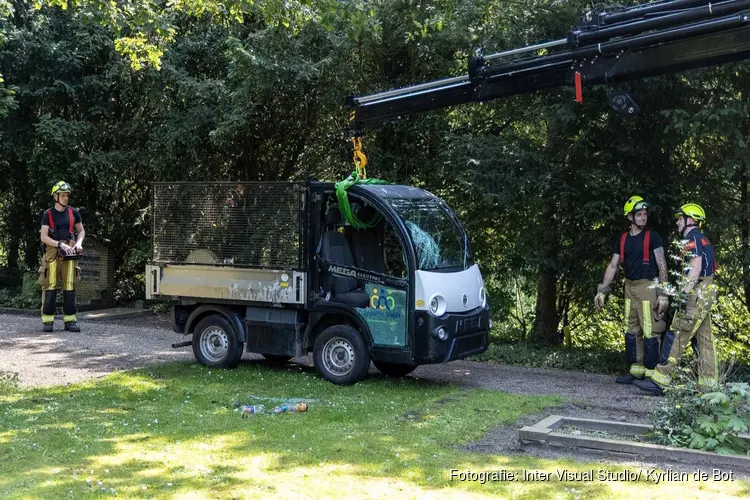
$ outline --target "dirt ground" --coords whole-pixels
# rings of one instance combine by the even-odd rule
[[[173,349],[171,343],[185,341],[187,337],[173,333],[168,316],[151,316],[107,322],[80,322],[81,333],[64,332],[60,322],[56,323],[54,333],[41,333],[39,318],[34,317],[0,314],[0,372],[16,372],[23,388],[68,384],[101,377],[116,370],[126,370],[179,360],[194,360],[190,347]],[[565,457],[603,463],[625,463],[644,467],[659,465],[642,462],[634,462],[606,456],[528,447],[520,443],[517,437],[518,429],[534,423],[551,414],[644,423],[649,423],[649,414],[659,398],[648,395],[633,386],[615,384],[612,376],[558,370],[533,368],[466,361],[457,361],[447,364],[419,366],[410,376],[438,383],[452,383],[469,388],[482,388],[526,395],[557,394],[569,400],[565,406],[552,409],[542,414],[529,416],[512,425],[498,427],[481,440],[468,446],[472,452],[509,455],[528,454],[548,458]],[[671,464],[672,468],[693,471],[698,464]],[[293,361],[309,369],[313,366],[310,356]],[[261,356],[245,354],[242,362],[252,362]],[[371,367],[371,376],[380,376],[375,368]]]

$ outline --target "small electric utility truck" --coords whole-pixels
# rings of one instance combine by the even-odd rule
[[[395,376],[407,375],[419,364],[442,363],[480,353],[488,349],[491,320],[482,275],[473,258],[469,237],[454,213],[441,199],[422,189],[357,179],[354,173],[345,189],[339,184],[316,182],[275,182],[155,183],[153,187],[153,228],[152,255],[146,270],[147,298],[164,297],[173,299],[173,330],[193,338],[174,347],[192,346],[195,357],[202,365],[225,368],[236,367],[244,351],[261,354],[270,361],[286,361],[312,352],[315,366],[323,377],[337,384],[354,383],[367,375],[371,360],[382,373]]]

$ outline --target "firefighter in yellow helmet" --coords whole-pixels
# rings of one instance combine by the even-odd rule
[[[678,296],[674,303],[677,306],[671,328],[675,332],[673,337],[669,335],[665,336],[663,350],[668,353],[656,368],[650,378],[635,383],[639,388],[657,395],[662,395],[664,388],[670,386],[675,368],[688,344],[695,338],[698,352],[698,384],[706,388],[711,388],[717,385],[717,360],[714,340],[711,329],[711,309],[716,300],[715,286],[713,282],[716,265],[714,249],[711,243],[699,227],[706,219],[705,210],[695,203],[688,203],[675,210],[676,225],[684,244],[681,254],[683,267],[686,276],[678,285]]]
[[[594,306],[599,310],[603,308],[607,294],[611,291],[611,284],[616,274],[619,264],[623,265],[625,276],[625,306],[624,317],[626,356],[630,366],[629,373],[616,378],[616,383],[629,384],[652,373],[659,361],[661,338],[666,329],[665,315],[669,306],[669,301],[662,288],[668,281],[667,265],[661,237],[657,232],[647,228],[649,204],[640,196],[631,196],[624,205],[624,215],[630,224],[629,229],[618,237],[613,247],[613,256],[605,272],[602,283],[598,285]],[[653,284],[658,277],[657,287]]]
[[[85,237],[85,232],[79,211],[68,205],[71,188],[69,184],[60,180],[52,188],[51,193],[54,200],[54,206],[43,213],[41,219],[40,239],[43,245],[44,251],[40,273],[40,284],[42,288],[42,320],[44,332],[52,332],[55,317],[58,280],[62,281],[63,295],[63,317],[65,331],[79,332],[80,328],[77,323],[77,306],[74,286],[78,272],[77,261],[83,251],[82,245]]]

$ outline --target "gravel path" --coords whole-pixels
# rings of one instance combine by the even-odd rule
[[[42,333],[39,317],[1,314],[0,319],[0,371],[19,373],[21,387],[40,387],[73,383],[100,377],[113,371],[145,366],[152,363],[165,362],[181,359],[191,359],[193,353],[188,349],[171,349],[171,343],[185,339],[172,332],[167,319],[160,317],[139,318],[126,322],[122,321],[109,323],[79,321],[82,331],[78,333],[65,332],[61,321],[56,321],[54,333]]]

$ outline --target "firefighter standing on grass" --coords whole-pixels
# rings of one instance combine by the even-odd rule
[[[42,288],[42,320],[44,332],[52,332],[56,309],[57,286],[58,278],[63,282],[63,318],[65,331],[80,332],[76,316],[77,310],[74,284],[79,273],[76,259],[83,251],[82,244],[85,236],[85,232],[79,210],[68,206],[71,189],[69,183],[61,181],[52,186],[51,193],[55,202],[53,207],[42,213],[40,237],[44,250],[40,272],[40,284]]]
[[[639,388],[657,395],[662,395],[664,388],[670,386],[675,369],[688,343],[695,339],[697,343],[698,357],[698,384],[706,388],[715,387],[718,382],[717,360],[714,340],[711,330],[711,309],[715,301],[715,289],[713,278],[716,268],[714,248],[700,229],[700,224],[706,220],[705,211],[698,204],[688,203],[675,210],[676,224],[681,236],[685,241],[681,254],[686,277],[679,285],[678,296],[675,302],[677,307],[671,329],[675,331],[674,340],[665,338],[665,344],[672,341],[671,345],[665,345],[664,350],[668,352],[668,358],[657,366],[650,378],[634,383]]]
[[[658,363],[661,338],[666,329],[665,314],[669,306],[669,302],[661,287],[654,287],[654,280],[658,277],[660,283],[666,284],[668,277],[665,255],[660,235],[654,231],[646,228],[649,204],[639,196],[633,196],[624,204],[624,215],[630,222],[630,228],[618,238],[614,246],[613,257],[604,274],[603,282],[598,286],[594,304],[598,310],[602,309],[619,264],[623,265],[625,273],[625,332],[626,356],[630,366],[629,373],[616,378],[617,383],[628,384],[650,375]]]

